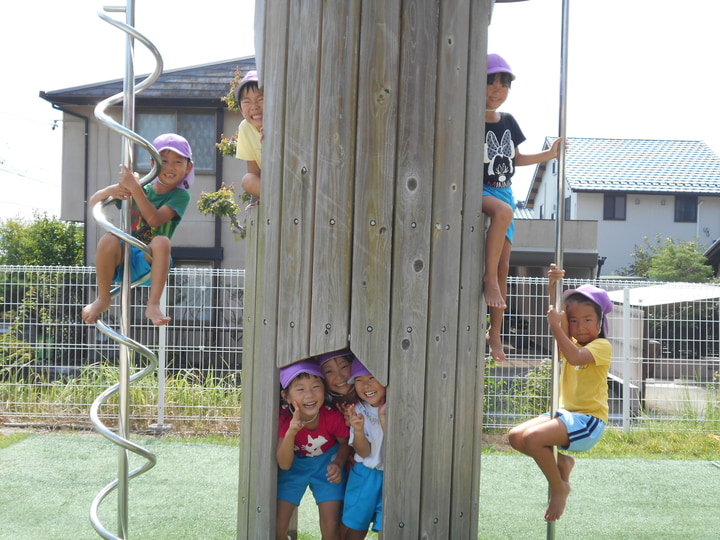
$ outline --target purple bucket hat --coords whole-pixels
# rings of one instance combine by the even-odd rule
[[[487,61],[487,73],[488,75],[496,73],[507,73],[511,75],[511,80],[515,80],[515,75],[514,75],[510,66],[506,60],[497,54],[488,54]]]
[[[605,290],[590,284],[585,284],[575,289],[569,289],[563,292],[563,298],[564,302],[571,294],[579,294],[587,298],[599,306],[603,314],[603,327],[607,335],[608,331],[608,326],[607,315],[613,311],[613,304],[608,294]]]
[[[173,133],[167,133],[154,138],[153,145],[159,154],[166,150],[170,150],[192,161],[192,152],[189,142],[183,137]],[[189,189],[192,185],[194,181],[194,167],[181,181],[177,187],[181,189]],[[156,178],[153,182],[157,182]]]
[[[249,70],[245,75],[241,81],[234,90],[235,99],[239,106],[240,103],[240,95],[242,90],[248,83],[253,82],[258,82],[258,75],[256,70]]]
[[[330,360],[340,357],[344,357],[352,354],[349,348],[345,348],[336,351],[323,353],[317,357],[317,362],[319,366],[322,366]]]
[[[280,369],[279,377],[281,386],[283,389],[287,389],[291,382],[300,374],[305,373],[317,376],[324,379],[321,371],[317,363],[311,360],[303,360]]]
[[[351,366],[351,371],[350,376],[348,379],[348,383],[353,384],[356,377],[361,376],[372,376],[368,369],[363,365],[359,359],[355,358],[354,359]]]

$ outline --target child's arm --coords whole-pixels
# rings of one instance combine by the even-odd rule
[[[342,481],[342,469],[350,453],[350,448],[348,444],[348,438],[337,438],[339,445],[336,457],[327,467],[327,474],[326,476],[329,482],[334,483],[338,483]]]
[[[589,350],[584,347],[578,347],[571,339],[565,329],[567,325],[566,313],[562,311],[559,312],[555,310],[554,306],[550,306],[547,316],[551,331],[558,345],[558,350],[566,360],[570,364],[574,366],[591,364],[595,362],[594,358]]]
[[[520,152],[518,147],[516,147],[516,154],[515,161],[516,165],[521,166],[536,164],[554,159],[558,157],[559,147],[563,140],[563,138],[559,138],[552,144],[551,148],[543,152],[532,154],[523,154]]]
[[[98,203],[104,201],[110,197],[117,200],[127,200],[130,196],[130,192],[125,188],[119,184],[113,184],[97,191],[93,194],[88,203],[88,204],[91,209]]]
[[[141,214],[145,221],[152,227],[157,227],[166,223],[177,216],[177,212],[168,205],[164,205],[157,209],[148,199],[142,187],[139,182],[139,176],[128,169],[125,165],[121,165],[121,170],[119,184],[128,190]]]
[[[387,403],[383,403],[379,408],[378,413],[381,426],[383,433],[387,432],[386,431],[386,409]]]
[[[548,273],[548,281],[549,279],[548,288],[550,303],[551,306],[556,302],[557,284],[565,275],[565,270],[557,268],[556,264],[552,263],[549,268]]]
[[[369,456],[371,452],[371,446],[364,432],[364,418],[362,414],[356,413],[354,405],[350,405],[350,428],[353,429],[353,447],[355,451],[360,457],[365,458]]]
[[[279,467],[284,470],[289,470],[292,466],[294,458],[294,447],[295,437],[302,427],[302,423],[299,418],[299,407],[294,403],[295,409],[292,419],[285,434],[285,436],[279,439],[276,455],[277,462]]]

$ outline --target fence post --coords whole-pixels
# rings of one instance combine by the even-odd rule
[[[623,409],[622,420],[623,429],[626,433],[630,428],[630,397],[631,389],[629,367],[629,361],[631,340],[630,297],[630,293],[629,288],[623,288],[623,372],[623,386],[622,405]]]

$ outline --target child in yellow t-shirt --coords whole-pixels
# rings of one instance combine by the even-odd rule
[[[612,310],[612,302],[605,290],[586,284],[577,289],[565,291],[563,295],[565,311],[558,311],[551,305],[547,314],[550,329],[557,343],[561,358],[560,403],[554,419],[547,413],[512,428],[509,433],[509,441],[512,447],[534,459],[548,481],[550,494],[545,516],[546,522],[556,521],[563,513],[570,490],[569,477],[575,462],[573,457],[558,452],[556,461],[553,454],[553,447],[576,452],[587,451],[599,441],[608,420],[608,395],[607,378],[612,355],[612,346],[606,337],[607,329],[607,316]],[[552,303],[557,282],[565,272],[551,265],[548,275]]]
[[[261,148],[263,129],[263,89],[259,87],[257,70],[248,71],[235,89],[235,96],[244,118],[238,129],[236,155],[238,159],[246,160],[248,172],[244,176],[241,182],[242,188],[258,200],[260,196],[260,184],[262,161]]]

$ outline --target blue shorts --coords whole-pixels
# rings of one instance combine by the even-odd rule
[[[339,445],[336,443],[328,452],[316,457],[308,457],[295,454],[291,468],[288,470],[278,469],[277,498],[299,506],[306,489],[310,487],[317,504],[328,501],[343,501],[346,477],[343,469],[342,474],[343,480],[339,483],[330,483],[327,478],[327,468],[336,456]]]
[[[366,531],[372,522],[374,532],[382,531],[382,509],[383,471],[366,467],[361,463],[356,463],[351,470],[348,479],[343,508],[342,521],[345,526],[358,531]]]
[[[138,285],[146,286],[150,285],[150,275],[151,264],[145,257],[145,253],[140,249],[131,245],[130,258],[131,282],[134,282],[147,274],[148,278]],[[123,278],[123,264],[121,263],[117,268],[112,280],[115,282],[121,282]]]
[[[560,446],[561,449],[576,452],[583,452],[589,450],[600,440],[605,428],[605,422],[593,416],[580,413],[575,413],[562,409],[557,409],[556,415],[566,426],[570,442],[568,446]],[[550,416],[550,413],[545,413],[541,416]]]
[[[492,196],[508,204],[514,213],[515,201],[511,187],[500,188],[486,185],[483,185],[483,196]],[[511,244],[512,244],[514,236],[514,218],[513,218],[506,232],[506,237]]]

